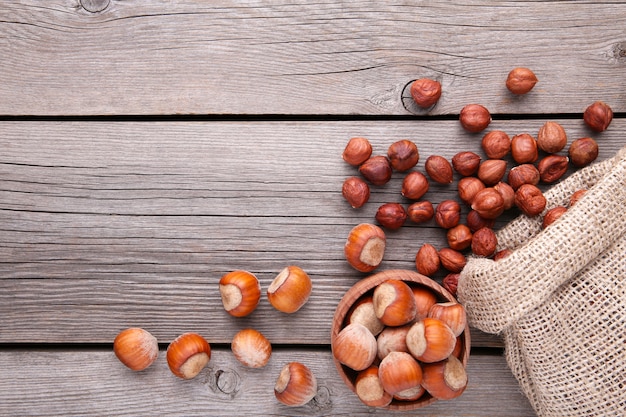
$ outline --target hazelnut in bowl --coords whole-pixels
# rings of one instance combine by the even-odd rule
[[[470,351],[470,333],[464,309],[448,291],[432,279],[413,271],[396,269],[379,272],[359,281],[344,294],[335,311],[331,331],[331,345],[334,363],[341,378],[363,403],[369,406],[394,410],[412,410],[426,406],[438,400],[448,400],[460,396],[468,384],[466,369]]]

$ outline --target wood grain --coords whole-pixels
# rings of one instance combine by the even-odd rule
[[[365,1],[308,3],[303,0],[271,3],[216,1],[206,4],[190,1],[102,1],[52,0],[43,5],[36,0],[0,1],[0,115],[121,115],[226,114],[407,115],[411,113],[457,114],[466,103],[479,102],[495,113],[522,114],[553,113],[580,113],[592,100],[604,99],[618,112],[626,111],[622,87],[626,65],[626,3],[622,1],[603,2],[519,1],[472,1],[455,4],[444,0],[426,2],[389,4]],[[405,88],[413,79],[430,77],[442,82],[444,93],[438,105],[426,112],[413,107]],[[520,98],[507,93],[504,82],[509,71],[518,65],[533,68],[540,81],[531,94]]]
[[[213,349],[210,365],[193,380],[183,381],[173,376],[167,368],[164,350],[153,365],[145,371],[134,373],[119,363],[111,351],[94,350],[26,351],[0,351],[0,366],[4,373],[0,381],[0,415],[56,416],[81,415],[132,416],[141,415],[204,416],[210,415],[317,416],[354,416],[389,415],[389,411],[364,406],[341,380],[333,364],[330,352],[313,350],[275,350],[266,368],[250,370],[241,366],[227,349]],[[478,415],[475,410],[481,410],[482,415],[492,415],[517,417],[534,415],[527,400],[522,395],[502,356],[477,354],[471,357],[468,364],[469,386],[458,399],[437,402],[417,411],[406,412],[394,411],[392,415],[405,416],[428,413],[441,416]],[[282,366],[291,361],[299,361],[310,367],[318,382],[318,394],[308,405],[292,408],[284,406],[274,398],[273,387]]]
[[[349,268],[343,256],[343,245],[350,228],[361,222],[373,222],[376,209],[381,202],[396,201],[409,204],[399,193],[403,175],[396,173],[388,185],[373,188],[371,201],[361,210],[352,210],[340,195],[342,180],[357,172],[340,159],[347,139],[357,134],[369,137],[379,155],[395,140],[409,137],[417,143],[422,157],[416,169],[422,170],[426,156],[436,153],[450,159],[459,150],[473,150],[481,155],[479,136],[462,132],[457,122],[413,121],[120,123],[108,122],[0,122],[0,146],[3,150],[0,165],[0,315],[3,319],[0,343],[109,343],[120,330],[131,325],[146,327],[164,343],[189,329],[205,334],[215,343],[228,343],[237,329],[251,325],[266,333],[271,342],[291,344],[329,344],[332,315],[339,300],[351,285],[366,275]],[[246,319],[233,319],[223,311],[217,285],[222,274],[234,269],[246,269],[258,275],[264,290],[283,267],[292,263],[300,265],[314,278],[314,290],[308,305],[292,316],[276,312],[264,298],[258,310]],[[414,255],[424,242],[445,247],[445,233],[432,222],[424,226],[408,224],[399,231],[389,232],[387,249],[382,269],[414,269]],[[626,144],[626,123],[620,118],[603,134],[597,135],[603,160]],[[543,119],[520,121],[496,121],[492,126],[509,132],[538,131]],[[425,197],[436,203],[456,196],[455,187],[433,185]],[[590,134],[579,120],[560,120],[572,139]],[[501,346],[499,340],[479,334],[473,338],[474,346]],[[498,221],[500,226],[515,214]]]

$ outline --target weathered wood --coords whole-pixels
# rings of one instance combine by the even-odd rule
[[[81,415],[132,416],[141,415],[204,416],[211,415],[272,416],[276,415],[323,416],[351,416],[390,415],[388,410],[370,408],[363,405],[341,380],[328,351],[303,351],[280,350],[274,352],[266,368],[251,370],[239,365],[228,350],[214,349],[209,367],[193,380],[183,381],[173,376],[168,369],[163,351],[153,366],[139,373],[134,373],[119,363],[111,351],[90,350],[48,351],[0,351],[0,366],[3,376],[0,380],[0,415],[56,416]],[[451,416],[469,415],[534,416],[527,399],[521,395],[516,381],[506,366],[504,358],[500,355],[475,354],[468,364],[469,386],[458,399],[437,402],[417,411],[406,412],[394,411],[393,415],[401,416],[426,415]],[[282,366],[291,361],[299,361],[310,367],[318,379],[318,395],[306,406],[294,408],[283,406],[274,398],[273,387]]]
[[[451,158],[458,150],[471,150],[481,154],[479,136],[463,133],[457,122],[397,121],[337,122],[240,122],[176,123],[0,122],[0,273],[0,342],[49,343],[109,343],[120,329],[133,325],[145,326],[164,342],[189,329],[204,333],[212,342],[227,343],[238,328],[254,325],[276,343],[329,344],[332,313],[345,291],[365,274],[354,272],[343,259],[343,245],[349,229],[363,221],[373,222],[376,209],[381,202],[396,201],[409,204],[399,193],[403,175],[396,173],[388,185],[373,188],[372,200],[361,210],[352,210],[340,195],[342,181],[357,171],[341,160],[341,153],[349,136],[366,135],[379,155],[396,139],[411,138],[418,144],[421,156],[417,169],[422,170],[425,157],[435,153]],[[292,263],[302,266],[314,279],[314,291],[308,304],[294,316],[275,312],[265,298],[254,315],[244,319],[232,319],[222,309],[217,284],[222,274],[234,269],[247,269],[259,276],[264,291],[281,268]],[[432,222],[424,226],[408,224],[400,231],[388,232],[388,247],[382,269],[414,269],[414,255],[424,242],[445,247],[445,233]],[[603,160],[626,144],[626,122],[617,118],[607,132],[597,135]],[[536,132],[544,120],[496,121],[492,126],[511,132]],[[454,186],[432,186],[426,197],[436,203],[456,195]],[[579,120],[561,120],[572,140],[590,134]],[[477,333],[473,346],[499,346],[499,340]]]
[[[411,81],[424,76],[441,80],[445,92],[431,114],[457,114],[464,104],[475,101],[485,105],[494,113],[580,113],[592,100],[604,99],[618,111],[626,111],[622,93],[626,64],[626,2],[501,1],[475,1],[453,3],[443,0],[412,4],[357,1],[336,3],[280,2],[269,3],[216,1],[206,4],[190,1],[101,1],[55,0],[42,3],[34,0],[12,1],[0,1],[0,115],[243,114],[334,114],[403,115],[415,110],[404,88]],[[531,95],[514,98],[503,85],[509,70],[517,66],[530,66],[541,80]]]

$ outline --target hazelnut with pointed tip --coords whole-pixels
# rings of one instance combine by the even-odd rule
[[[276,276],[267,289],[267,296],[271,305],[278,310],[285,313],[296,313],[308,300],[312,290],[312,281],[308,274],[301,268],[295,265],[291,265],[286,267]]]

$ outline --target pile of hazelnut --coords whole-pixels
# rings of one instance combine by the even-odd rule
[[[362,272],[370,272],[378,267],[383,258],[386,240],[383,228],[391,230],[398,229],[408,221],[419,224],[434,220],[436,224],[445,230],[448,246],[437,250],[433,245],[426,243],[415,254],[415,265],[418,272],[431,278],[442,266],[448,274],[443,278],[443,286],[455,295],[459,274],[466,263],[466,253],[470,252],[477,256],[499,259],[507,255],[508,251],[496,252],[497,238],[493,229],[497,218],[505,211],[514,208],[529,216],[538,216],[545,210],[547,202],[538,184],[553,184],[566,174],[569,167],[580,168],[592,163],[598,157],[598,143],[591,137],[578,138],[571,143],[565,155],[559,154],[567,144],[567,135],[562,125],[553,121],[547,121],[534,136],[529,133],[521,133],[510,136],[502,130],[490,130],[482,136],[481,146],[486,158],[469,151],[458,152],[449,160],[439,155],[429,155],[424,164],[425,173],[414,169],[420,157],[417,145],[409,139],[396,141],[388,147],[386,155],[374,155],[371,143],[364,137],[354,137],[349,140],[342,154],[344,161],[357,168],[360,175],[347,178],[343,183],[342,195],[353,208],[361,208],[369,199],[371,186],[381,186],[389,182],[394,172],[404,173],[400,194],[412,202],[406,207],[398,201],[381,204],[374,217],[378,224],[365,223],[355,226],[350,232],[345,245],[345,258],[354,268]],[[491,122],[490,111],[480,104],[467,104],[460,112],[460,123],[467,132],[477,133],[484,131]],[[423,78],[412,82],[410,91],[415,103],[424,108],[434,106],[441,95],[441,84],[435,80]],[[605,102],[597,101],[585,108],[583,119],[586,125],[596,133],[607,129],[613,117],[612,109]],[[515,68],[509,74],[505,84],[512,94],[527,94],[538,81],[533,72],[526,68]],[[453,183],[455,171],[461,176],[457,183],[458,198],[441,201],[436,207],[423,197],[429,189],[430,182],[449,185]],[[548,211],[543,219],[546,227],[562,215],[566,208],[560,207]],[[461,222],[462,203],[469,208],[465,223]],[[511,158],[515,165],[507,172],[508,164],[506,158]]]
[[[191,379],[197,376],[209,363],[211,356],[211,347],[205,338],[196,333],[189,332],[180,335],[169,344],[166,353],[168,367],[175,376],[184,379]],[[312,282],[308,274],[299,266],[291,265],[286,267],[276,276],[267,289],[267,299],[276,310],[289,314],[295,313],[308,301],[312,288]],[[219,290],[225,311],[233,317],[244,317],[250,315],[258,306],[261,296],[261,288],[258,278],[249,271],[235,270],[222,276],[219,283]],[[158,340],[146,330],[134,327],[123,330],[116,337],[113,345],[114,353],[123,364],[134,371],[146,370],[157,359],[159,352]],[[276,380],[274,394],[278,401],[288,406],[299,406],[307,403],[317,394],[317,381],[311,370],[304,364],[297,362],[291,362],[284,365]],[[232,339],[231,348],[234,357],[243,365],[250,368],[262,368],[268,363],[272,352],[271,342],[260,332],[250,327],[238,332]]]

